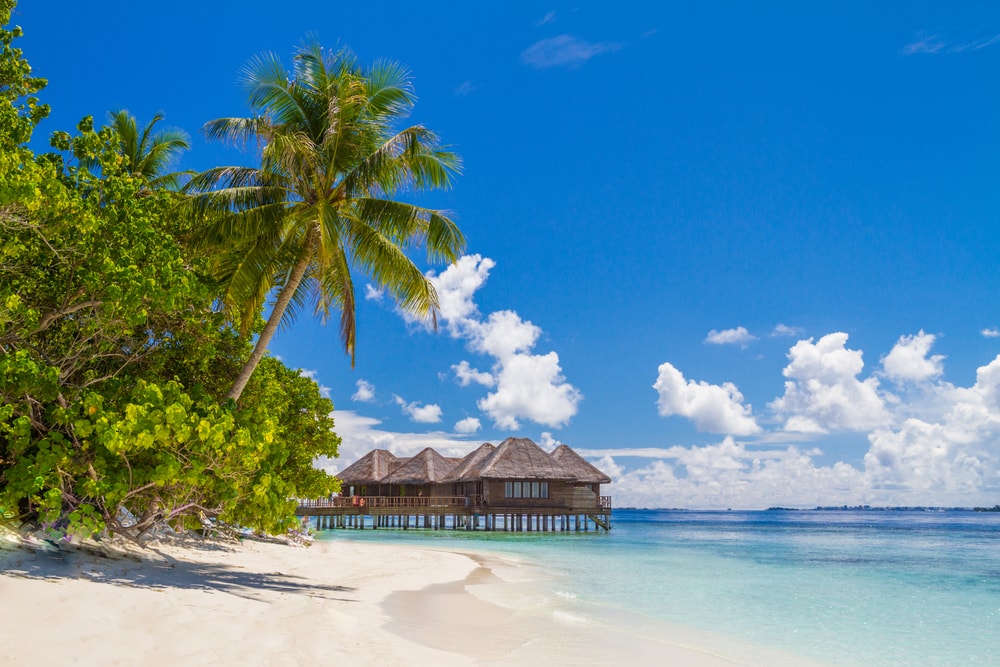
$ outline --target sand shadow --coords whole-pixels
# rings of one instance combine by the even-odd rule
[[[104,584],[156,590],[179,589],[217,591],[261,601],[265,592],[294,594],[329,600],[350,602],[356,600],[342,595],[357,590],[352,587],[319,583],[288,573],[256,571],[214,563],[200,563],[180,559],[151,547],[143,553],[100,547],[46,544],[38,547],[21,546],[15,549],[0,549],[0,575],[44,580],[83,579]],[[225,551],[226,547],[202,545],[202,548]]]

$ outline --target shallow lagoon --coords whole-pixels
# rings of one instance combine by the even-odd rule
[[[616,510],[611,533],[514,534],[454,531],[325,531],[319,539],[387,540],[499,556],[515,567],[496,564],[497,574],[517,586],[479,591],[482,596],[506,596],[492,601],[510,607],[531,607],[567,624],[635,623],[637,613],[644,622],[686,627],[836,665],[1000,665],[1000,514],[959,511],[805,511],[709,512],[662,510]]]

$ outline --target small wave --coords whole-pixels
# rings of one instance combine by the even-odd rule
[[[589,625],[588,620],[582,616],[563,611],[554,611],[552,615],[556,621],[566,625],[581,626]]]

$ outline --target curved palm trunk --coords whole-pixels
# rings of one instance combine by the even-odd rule
[[[300,284],[310,263],[313,253],[313,242],[318,235],[318,228],[314,228],[308,235],[302,255],[292,271],[277,299],[264,328],[259,336],[253,351],[235,381],[226,398],[238,401],[245,387],[257,366],[265,354],[269,343],[279,325],[287,306]]]

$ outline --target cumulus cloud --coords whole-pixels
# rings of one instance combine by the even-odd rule
[[[419,402],[408,402],[400,396],[395,395],[394,400],[402,409],[403,413],[410,417],[412,421],[420,423],[437,423],[441,421],[442,415],[442,410],[438,405],[434,404],[421,405]]]
[[[370,402],[374,401],[375,393],[375,386],[363,379],[359,379],[356,384],[357,390],[351,397],[354,402]]]
[[[375,287],[370,284],[365,284],[365,292],[364,296],[366,300],[379,302],[384,299],[384,291]]]
[[[598,55],[620,49],[620,45],[609,43],[591,43],[567,34],[541,40],[533,44],[523,51],[520,58],[522,63],[540,69],[562,66],[578,66]]]
[[[848,334],[839,332],[825,335],[814,344],[812,338],[797,342],[788,353],[789,362],[782,373],[787,378],[784,395],[768,405],[784,422],[785,430],[802,432],[823,433],[832,430],[865,430],[883,425],[890,419],[880,394],[878,378],[871,377],[861,381],[857,377],[863,369],[863,351],[846,349]]]
[[[758,509],[776,505],[803,507],[832,504],[852,504],[869,501],[863,472],[843,462],[829,466],[817,466],[812,458],[819,452],[801,450],[793,445],[782,450],[750,450],[728,435],[722,442],[712,445],[670,448],[669,456],[628,472],[607,454],[600,461],[613,480],[608,492],[614,494],[616,506],[653,507],[692,507],[709,509],[738,508]]]
[[[438,276],[432,272],[430,276],[438,294],[441,317],[445,322],[452,336],[458,338],[464,335],[463,327],[470,322],[475,322],[478,310],[473,298],[474,294],[485,284],[490,272],[495,266],[495,260],[475,254],[462,256],[452,265]]]
[[[1000,328],[993,327],[995,328],[984,328],[981,332],[981,336],[988,338],[995,338],[1000,337]]]
[[[909,336],[901,336],[896,344],[890,352],[882,358],[882,364],[885,376],[896,382],[920,382],[939,377],[943,372],[943,355],[927,356],[936,339],[934,335],[926,334],[922,329],[917,335]]]
[[[789,351],[784,395],[769,404],[781,421],[782,432],[754,435],[754,450],[730,437],[716,445],[681,447],[649,447],[584,451],[591,457],[606,457],[623,471],[615,476],[616,504],[642,506],[733,507],[799,506],[848,504],[965,506],[994,504],[1000,486],[1000,355],[977,370],[975,383],[965,388],[943,380],[945,356],[930,354],[937,337],[922,330],[915,335],[902,335],[881,361],[879,376],[893,380],[902,390],[898,396],[884,390],[875,376],[863,378],[863,351],[847,348],[847,334],[839,333],[797,342]],[[743,399],[731,388],[687,382],[669,363],[661,366],[658,390],[669,398],[661,413],[686,415],[698,424],[697,398],[703,393],[712,399],[703,401],[738,411]],[[805,432],[854,431],[868,440],[869,448],[860,467],[841,462],[820,466],[815,459],[823,452],[787,442],[793,431]],[[619,460],[638,457],[655,461],[629,470]],[[760,450],[768,440],[777,446]]]
[[[479,419],[475,417],[467,417],[457,422],[454,426],[454,431],[457,433],[462,433],[469,434],[477,432],[481,429],[481,423]]]
[[[491,313],[485,318],[480,314],[473,299],[475,292],[484,285],[495,262],[479,255],[463,256],[439,275],[430,274],[441,304],[441,318],[452,337],[465,340],[470,350],[491,357],[493,362],[489,372],[479,371],[464,361],[452,367],[462,387],[474,383],[496,389],[477,402],[478,407],[490,417],[497,428],[514,430],[520,428],[521,420],[526,419],[545,426],[558,427],[567,423],[577,412],[583,394],[565,380],[556,351],[536,355],[533,350],[542,333],[541,329],[512,310],[504,310]]]
[[[556,448],[562,443],[549,432],[542,432],[540,436],[540,440],[538,444],[545,450],[549,452],[553,451]]]
[[[976,383],[970,388],[956,388],[947,383],[939,383],[931,390],[933,401],[939,408],[939,415],[917,415],[904,420],[899,426],[876,429],[868,437],[871,447],[865,458],[865,464],[874,484],[892,488],[901,487],[926,493],[935,493],[941,498],[961,498],[977,491],[1000,490],[1000,462],[995,444],[1000,436],[1000,355],[989,364],[978,369]]]
[[[745,327],[740,326],[736,328],[719,331],[713,329],[708,334],[705,340],[706,343],[719,345],[734,344],[744,347],[751,342],[758,339],[752,335]]]
[[[733,383],[714,385],[704,382],[687,381],[679,370],[669,363],[659,365],[657,380],[653,386],[658,393],[658,409],[661,416],[679,415],[691,419],[700,430],[716,433],[748,435],[761,431],[752,415],[751,406],[743,404],[743,396]]]
[[[468,362],[463,360],[458,364],[451,367],[454,372],[461,386],[466,387],[473,383],[488,387],[493,387],[496,383],[496,378],[490,373],[486,372],[482,372],[472,367]]]
[[[666,393],[666,413],[684,415],[698,423],[733,423],[745,426],[750,442],[739,442],[737,430],[729,429],[722,441],[684,445],[576,450],[614,480],[605,492],[615,495],[615,506],[724,508],[805,507],[840,504],[973,506],[994,505],[1000,489],[1000,355],[976,370],[975,381],[961,387],[942,380],[945,360],[931,355],[933,336],[922,332],[902,336],[882,359],[881,376],[899,378],[907,389],[894,400],[876,383],[864,379],[862,352],[847,348],[847,334],[838,333],[797,343],[789,352],[785,376],[796,388],[779,407],[797,406],[799,413],[781,413],[785,420],[797,416],[829,429],[849,424],[868,445],[868,451],[856,465],[825,456],[821,450],[793,438],[812,437],[781,431],[762,434],[736,386],[690,382],[670,364],[661,364],[657,390]],[[318,465],[334,472],[373,448],[381,447],[405,457],[431,445],[447,456],[464,456],[480,442],[462,439],[461,434],[477,432],[480,425],[474,416],[455,423],[454,433],[393,433],[381,429],[378,421],[348,412],[334,412],[335,430],[343,439],[341,461],[319,460]],[[549,451],[560,443],[550,432],[542,431],[538,442]],[[845,412],[846,395],[863,405],[854,414]],[[397,398],[399,405],[421,408]],[[859,423],[875,424],[861,429]]]
[[[525,418],[540,424],[555,427],[563,426],[575,415],[582,395],[577,388],[564,381],[555,351],[544,355],[516,354],[501,362],[497,380],[497,390],[476,402],[478,407],[493,418],[495,425],[499,428],[513,430],[520,428],[519,418]]]

